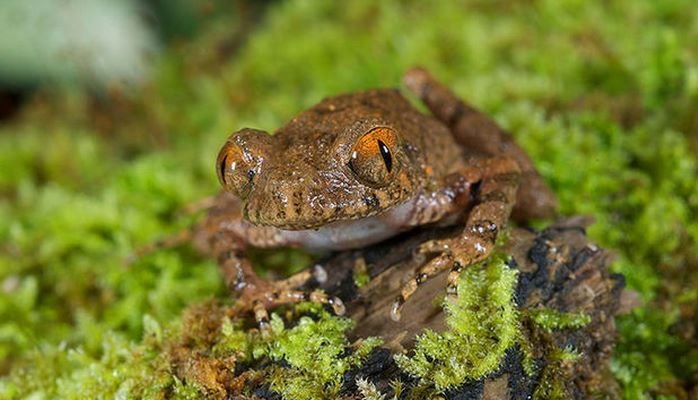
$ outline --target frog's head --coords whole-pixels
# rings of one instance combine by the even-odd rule
[[[424,183],[424,163],[415,147],[407,141],[400,131],[408,127],[401,123],[393,124],[369,105],[348,104],[341,97],[326,100],[292,120],[273,136],[258,130],[244,129],[231,135],[219,153],[217,165],[219,179],[224,188],[239,197],[243,203],[243,213],[250,222],[257,225],[267,225],[289,230],[312,229],[334,222],[357,219],[378,214],[413,197]]]

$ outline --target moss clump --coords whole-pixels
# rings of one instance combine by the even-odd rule
[[[698,349],[671,332],[676,326],[676,322],[679,317],[678,311],[671,313],[661,313],[656,310],[641,308],[619,321],[619,330],[622,334],[611,365],[611,369],[620,382],[624,385],[626,398],[642,398],[650,387],[660,393],[671,391],[670,386],[678,384],[677,377],[685,377],[695,373],[698,361]]]
[[[32,351],[23,363],[15,368],[9,379],[0,382],[0,397],[9,399],[14,398],[82,398],[131,397],[147,397],[162,392],[166,388],[176,385],[168,367],[168,359],[164,344],[168,342],[174,330],[163,331],[157,322],[146,315],[144,324],[146,328],[144,339],[141,344],[133,344],[121,335],[109,334],[101,341],[100,356],[95,356],[81,348],[68,349],[48,346]]]
[[[225,308],[211,304],[193,307],[184,323],[174,322],[164,329],[151,316],[144,319],[145,335],[138,345],[114,334],[104,338],[100,357],[95,357],[80,349],[71,350],[49,347],[31,354],[27,359],[27,364],[16,368],[10,378],[0,382],[0,397],[7,398],[34,396],[41,398],[104,398],[109,397],[194,399],[204,397],[225,398],[228,392],[239,395],[248,394],[243,383],[235,383],[238,378],[244,383],[245,376],[257,376],[285,399],[308,399],[337,398],[343,382],[344,373],[357,366],[373,349],[381,344],[381,339],[369,338],[350,344],[346,338],[346,331],[352,327],[352,320],[332,315],[315,304],[306,303],[297,306],[295,311],[303,314],[293,326],[287,326],[277,314],[272,314],[270,331],[262,333],[245,329],[225,316]],[[241,366],[242,378],[232,375],[238,365],[253,365],[267,365],[258,371]],[[202,312],[214,317],[212,321],[201,323]],[[58,377],[55,371],[65,371]]]
[[[580,328],[591,322],[591,317],[584,313],[566,313],[548,308],[537,309],[530,310],[526,313],[536,325],[549,333],[555,330],[571,328]]]
[[[286,329],[278,316],[272,320],[273,341],[269,342],[263,353],[276,362],[285,361],[291,368],[275,368],[268,379],[272,390],[279,392],[286,399],[306,399],[337,398],[345,372],[350,368],[359,365],[361,360],[375,347],[381,343],[381,339],[371,338],[361,341],[355,345],[351,352],[347,355],[348,344],[345,333],[353,324],[350,319],[334,317],[323,311],[318,321],[307,317],[301,317],[296,326]]]
[[[505,257],[502,253],[496,253],[491,258],[480,264],[468,268],[463,272],[458,289],[458,298],[453,302],[445,301],[446,321],[449,329],[442,333],[427,331],[418,337],[413,355],[395,355],[395,361],[404,371],[421,379],[417,387],[411,391],[411,396],[421,390],[426,396],[432,386],[438,394],[469,381],[485,377],[499,369],[508,351],[520,351],[523,357],[522,364],[524,372],[538,383],[535,395],[538,399],[555,398],[569,398],[569,378],[574,375],[575,363],[583,355],[570,346],[560,348],[553,338],[554,332],[565,329],[579,330],[592,321],[591,316],[580,312],[562,312],[548,308],[526,309],[520,312],[514,300],[514,293],[519,284],[518,277],[519,271],[508,267]],[[503,244],[504,239],[498,239],[498,245]]]
[[[237,362],[256,361],[266,358],[273,362],[272,366],[264,370],[264,380],[269,384],[271,389],[281,394],[284,399],[306,399],[337,398],[342,385],[345,372],[356,366],[376,347],[383,342],[377,338],[367,338],[350,345],[345,334],[353,325],[353,320],[332,315],[316,304],[305,303],[296,307],[296,311],[305,314],[296,320],[293,326],[287,326],[277,313],[272,314],[270,331],[261,333],[241,330],[227,320],[223,321],[221,341],[214,346],[215,352],[220,355],[232,351],[236,356]]]
[[[534,392],[533,397],[534,400],[549,400],[568,399],[574,397],[567,390],[566,382],[569,377],[566,372],[570,369],[571,364],[579,360],[580,355],[572,349],[566,348],[553,350],[546,357],[547,364],[541,373],[539,380],[539,384]]]
[[[440,334],[430,330],[419,336],[412,356],[396,355],[395,359],[400,368],[411,375],[423,378],[423,384],[433,384],[438,392],[463,383],[467,379],[478,379],[497,369],[507,350],[516,343],[520,334],[517,308],[513,296],[517,281],[517,271],[507,266],[503,256],[495,255],[483,263],[464,269],[457,291],[458,295],[456,303],[445,302],[448,330]]]

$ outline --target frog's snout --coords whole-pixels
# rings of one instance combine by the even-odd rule
[[[332,190],[331,186],[322,179],[317,172],[308,166],[299,165],[288,167],[265,171],[264,181],[257,181],[247,200],[245,211],[250,222],[259,225],[274,226],[284,229],[309,229],[326,222],[328,210],[332,210],[331,201],[327,198]]]

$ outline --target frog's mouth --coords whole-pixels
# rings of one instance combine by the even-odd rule
[[[317,230],[331,224],[347,224],[367,218],[384,214],[389,215],[398,212],[392,209],[401,207],[410,208],[407,204],[412,196],[407,191],[391,198],[388,194],[379,191],[354,187],[346,189],[295,191],[272,190],[265,188],[263,195],[256,196],[252,194],[244,205],[243,211],[245,218],[255,225],[275,227],[279,229],[292,231],[309,230]],[[343,188],[343,185],[331,185],[335,188]],[[401,199],[404,195],[408,199]]]
[[[290,206],[275,208],[270,212],[263,207],[258,207],[252,202],[247,203],[243,211],[246,219],[255,225],[275,227],[282,230],[293,231],[318,230],[329,225],[350,225],[355,223],[360,224],[363,220],[375,217],[392,215],[398,212],[394,209],[410,208],[402,206],[410,201],[392,207],[388,206],[383,208],[375,207],[362,207],[352,204],[330,204],[316,200],[302,203],[303,207],[296,207]],[[376,202],[372,198],[369,202]]]
[[[326,223],[320,226],[298,229],[289,229],[282,226],[275,226],[279,229],[278,234],[282,236],[285,242],[292,246],[301,247],[311,250],[345,250],[370,245],[384,240],[412,228],[416,219],[415,213],[416,197],[375,215],[352,219],[338,220]]]

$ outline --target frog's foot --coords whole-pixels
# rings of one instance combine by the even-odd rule
[[[247,257],[239,250],[223,250],[222,245],[218,258],[224,280],[228,288],[239,295],[236,309],[240,312],[252,312],[261,330],[268,328],[269,320],[268,310],[286,304],[293,304],[305,301],[309,301],[330,305],[336,314],[341,315],[345,312],[344,304],[339,298],[327,295],[321,290],[306,291],[297,289],[313,279],[320,283],[327,279],[327,272],[319,266],[302,271],[283,280],[271,281],[259,277],[253,269]],[[228,244],[227,240],[221,244]]]
[[[328,296],[323,290],[306,291],[281,288],[254,292],[246,291],[239,298],[239,307],[243,310],[247,310],[252,311],[256,322],[261,330],[265,330],[269,328],[269,316],[268,311],[281,305],[299,303],[303,301],[308,301],[330,305],[337,316],[345,314],[345,307],[342,301],[338,297],[332,296]],[[276,283],[270,283],[272,289]]]
[[[443,253],[432,260],[420,268],[413,278],[403,285],[401,290],[401,294],[398,295],[391,308],[390,315],[391,319],[396,322],[400,320],[402,307],[407,300],[415,293],[419,286],[420,286],[436,275],[454,265],[454,261],[452,258],[450,253]]]
[[[400,296],[398,295],[391,308],[390,316],[393,321],[399,321],[401,316],[400,312],[403,305],[416,291],[420,285],[444,271],[450,270],[447,279],[446,292],[448,296],[456,296],[461,271],[466,267],[483,260],[491,253],[494,247],[498,231],[496,224],[489,222],[476,223],[466,226],[462,235],[456,238],[428,241],[421,245],[418,254],[439,253],[436,257],[420,268],[414,278],[403,285]]]

